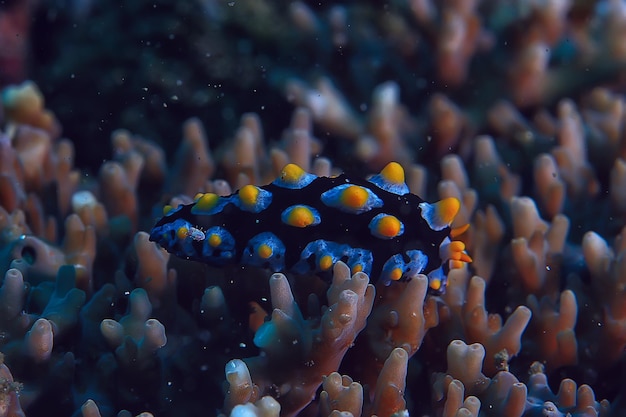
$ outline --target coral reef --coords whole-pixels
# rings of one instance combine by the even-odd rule
[[[91,35],[81,41],[65,33],[57,39],[71,58],[58,56],[59,65],[42,66],[51,56],[36,56],[50,39],[40,39],[38,21],[32,35],[33,81],[6,85],[0,97],[0,348],[0,416],[272,416],[618,416],[626,415],[626,275],[626,161],[624,129],[625,11],[623,1],[406,1],[321,4],[304,1],[217,2],[189,0],[175,3],[138,1],[112,12],[110,2],[86,2],[66,13],[51,1],[38,4],[51,27],[73,18],[78,31]],[[429,293],[427,276],[389,284],[337,262],[328,278],[242,266],[214,267],[173,256],[150,241],[147,233],[168,206],[192,203],[197,193],[229,194],[247,184],[266,184],[291,162],[319,176],[372,174],[393,159],[404,166],[410,191],[432,201],[453,196],[462,203],[452,227],[474,262],[467,265],[452,259],[445,294]],[[28,30],[23,20],[36,4],[17,0],[0,6],[1,38]],[[1,83],[19,81],[13,66],[4,66],[5,52],[22,58],[26,43],[0,54]],[[102,62],[114,54],[116,63],[88,74],[80,62]],[[103,33],[110,33],[108,48],[83,48]],[[181,141],[165,141],[174,125],[182,126]],[[142,37],[141,55],[123,42]],[[85,83],[94,83],[103,102],[91,98]],[[129,30],[125,39],[117,29],[121,19]],[[128,62],[136,63],[138,78],[131,77]],[[136,104],[134,94],[145,94],[147,104]],[[60,97],[72,103],[72,118]]]

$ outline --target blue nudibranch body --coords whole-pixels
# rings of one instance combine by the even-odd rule
[[[462,242],[451,240],[466,228],[450,229],[451,224],[460,207],[460,202],[452,197],[432,204],[409,192],[404,180],[404,171],[399,164],[391,162],[378,174],[367,180],[341,175],[337,177],[318,177],[293,164],[287,165],[275,181],[265,186],[247,185],[234,194],[223,198],[211,193],[197,195],[194,203],[164,210],[165,214],[152,229],[150,239],[175,255],[217,266],[237,264],[268,268],[275,272],[282,271],[328,273],[337,261],[345,261],[353,273],[362,271],[370,275],[372,281],[381,280],[386,284],[395,280],[408,279],[419,273],[428,274],[431,293],[442,293],[445,289],[447,271],[471,261]]]

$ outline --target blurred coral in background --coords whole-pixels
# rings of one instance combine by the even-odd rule
[[[32,22],[32,13],[38,2],[37,0],[8,0],[0,2],[0,84],[1,86],[22,81],[29,76],[28,70],[29,48],[30,29]]]
[[[441,416],[626,416],[626,168],[625,100],[626,82],[626,4],[621,0],[405,0],[344,2],[205,0],[134,2],[39,0],[0,2],[0,273],[0,416],[350,416],[432,415]],[[474,262],[450,273],[445,295],[428,295],[425,276],[387,286],[338,262],[328,283],[316,276],[237,267],[216,268],[172,256],[148,240],[148,232],[166,205],[188,204],[199,191],[227,195],[247,184],[267,184],[291,161],[320,177],[348,171],[366,177],[393,160],[404,166],[410,191],[429,201],[456,196],[462,205],[453,227],[471,224],[460,237]]]

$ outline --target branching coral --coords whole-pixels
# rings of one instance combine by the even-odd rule
[[[117,17],[89,27],[89,50],[133,62],[133,72],[118,64],[107,65],[107,75],[98,75],[96,64],[70,78],[66,72],[45,65],[46,76],[63,78],[63,88],[45,82],[47,103],[31,81],[3,90],[0,120],[0,346],[7,358],[0,370],[0,414],[37,416],[50,414],[91,416],[206,415],[219,409],[226,415],[385,416],[415,414],[450,416],[623,415],[624,348],[626,344],[624,273],[626,182],[623,79],[623,5],[617,1],[443,2],[419,0],[410,2],[333,4],[255,2],[250,4],[210,2],[134,3],[117,11]],[[411,191],[428,201],[452,196],[462,202],[452,232],[474,261],[470,265],[449,271],[445,295],[429,294],[424,275],[385,286],[377,276],[353,273],[341,262],[327,276],[288,274],[249,266],[213,268],[167,254],[149,241],[146,231],[163,212],[163,205],[190,204],[200,191],[228,195],[244,185],[270,183],[291,162],[318,176],[334,176],[345,171],[364,178],[392,159],[403,165]],[[143,14],[124,33],[141,34],[142,54],[117,45],[104,50],[93,47],[96,38],[115,44],[118,32],[105,27],[131,11]],[[47,107],[66,96],[76,100],[70,107],[53,106],[66,120],[68,107],[80,120],[64,126],[74,142],[62,138],[56,117]],[[82,49],[66,39],[62,50],[75,60],[90,59]],[[92,89],[103,95],[125,93],[108,111],[109,101],[89,99]],[[183,121],[181,141],[165,141],[176,125]],[[176,54],[176,64],[152,57]],[[107,129],[121,125],[143,134]],[[85,159],[87,145],[98,153]],[[182,26],[175,13],[189,17]],[[109,14],[96,4],[93,13]],[[285,109],[294,104],[291,121]],[[9,16],[0,5],[0,19]]]
[[[574,328],[576,323],[578,309],[574,292],[567,290],[560,295],[558,308],[549,297],[543,297],[540,301],[533,295],[529,296],[527,303],[533,314],[529,329],[529,335],[533,335],[533,342],[538,344],[537,350],[539,355],[545,356],[536,358],[543,360],[550,368],[554,369],[564,366],[574,365],[578,362],[577,342]]]
[[[375,305],[364,333],[367,343],[359,344],[356,348],[358,357],[368,357],[372,358],[371,362],[356,364],[355,369],[361,380],[373,387],[377,387],[376,382],[387,358],[397,348],[402,348],[411,356],[416,353],[427,330],[437,324],[437,316],[432,314],[425,314],[424,300],[428,286],[428,281],[425,276],[421,275],[406,283],[390,287],[379,286],[379,302]]]
[[[357,273],[350,277],[349,267],[342,263],[337,263],[333,271],[333,280],[327,294],[329,306],[320,311],[309,311],[313,319],[304,320],[302,313],[295,301],[287,280],[283,274],[274,274],[270,279],[271,300],[274,309],[271,315],[271,320],[263,324],[256,332],[254,342],[262,351],[263,355],[246,359],[244,363],[233,363],[231,367],[245,373],[249,372],[252,384],[247,382],[243,385],[256,392],[244,396],[245,402],[254,402],[260,396],[270,394],[277,396],[281,404],[281,415],[295,415],[310,402],[322,381],[322,376],[337,371],[344,354],[353,343],[357,335],[365,326],[365,321],[371,310],[374,297],[374,289],[365,273]],[[227,396],[227,408],[237,402],[230,397],[240,390],[231,390],[232,394]],[[271,380],[266,379],[270,373],[274,375]]]
[[[540,363],[533,363],[530,370],[530,377],[528,383],[528,399],[525,415],[529,416],[542,415],[557,415],[585,416],[589,415],[604,416],[609,415],[609,406],[606,400],[599,402],[596,401],[593,391],[588,385],[583,385],[577,388],[577,384],[572,379],[566,379],[562,380],[557,393],[555,395],[548,385],[546,376],[544,372],[543,367]]]
[[[0,293],[7,300],[3,326],[10,337],[24,340],[5,348],[21,373],[27,360],[68,371],[71,357],[62,359],[55,353],[78,325],[94,341],[80,345],[90,356],[86,370],[109,369],[100,380],[87,383],[86,374],[80,373],[81,387],[74,403],[88,413],[124,407],[137,409],[143,398],[155,407],[161,407],[158,393],[169,392],[159,375],[165,372],[178,382],[177,372],[190,368],[168,347],[171,343],[197,359],[207,347],[216,351],[226,367],[226,379],[230,385],[222,410],[233,415],[249,412],[259,415],[290,414],[318,409],[323,416],[349,411],[354,415],[389,415],[406,410],[407,360],[416,353],[428,355],[434,339],[448,343],[455,336],[474,343],[469,349],[462,341],[451,342],[447,362],[449,376],[436,383],[443,415],[477,415],[487,409],[517,415],[527,388],[506,368],[509,360],[544,359],[550,369],[577,362],[579,353],[568,346],[577,340],[575,294],[570,290],[564,291],[557,311],[551,289],[539,287],[547,297],[540,301],[532,295],[527,302],[536,317],[525,334],[531,310],[522,306],[501,316],[487,314],[487,281],[462,268],[451,272],[445,297],[426,296],[427,279],[423,276],[389,286],[379,285],[377,299],[366,275],[359,273],[351,276],[345,264],[336,264],[332,283],[325,294],[313,284],[306,294],[296,293],[284,275],[278,274],[269,279],[269,293],[273,308],[269,321],[262,320],[265,313],[255,299],[255,313],[242,313],[240,306],[229,305],[230,281],[218,277],[199,279],[190,312],[177,308],[177,287],[184,285],[177,276],[198,276],[197,267],[179,264],[148,241],[146,233],[136,233],[123,268],[114,273],[114,286],[100,273],[97,246],[129,236],[112,228],[115,219],[98,199],[125,201],[123,195],[139,193],[148,166],[142,162],[150,146],[122,131],[114,135],[121,187],[107,188],[105,177],[94,193],[74,195],[74,210],[81,214],[67,217],[63,242],[55,247],[32,235],[18,214],[6,215],[7,256],[16,268],[7,272]],[[479,250],[477,270],[492,271],[490,282],[499,280],[496,264],[503,227],[511,227],[514,236],[542,244],[535,252],[532,273],[544,280],[540,267],[547,252],[563,253],[567,227],[560,224],[561,214],[555,215],[551,232],[530,199],[512,199],[513,222],[510,226],[500,219],[493,205],[484,212],[476,209],[479,198],[459,157],[449,156],[442,161],[443,181],[438,185],[440,196],[455,196],[463,201],[461,220],[473,222],[475,228],[463,236],[469,248]],[[257,148],[256,140],[241,143],[234,148],[234,160],[244,162],[247,151],[256,154],[250,161],[267,161],[234,175],[235,182],[264,177],[279,168],[265,165],[274,158],[276,164],[300,158],[307,159],[314,145],[306,110],[299,109],[285,137],[286,152]],[[584,244],[591,272],[608,268],[608,250],[592,240]],[[247,350],[241,330],[246,326],[255,332],[254,343],[262,353],[227,362],[234,343]],[[328,161],[320,158],[310,165],[313,171],[328,175],[334,170]],[[260,138],[257,118],[243,117],[241,126]],[[122,204],[126,217],[135,220],[140,208],[135,204]],[[109,397],[124,387],[134,390],[115,405]],[[484,153],[485,164],[501,164],[493,149]],[[190,340],[180,336],[182,329],[196,329],[198,335]],[[196,187],[216,187],[205,173]],[[115,389],[107,384],[122,375],[126,383]],[[423,174],[418,166],[412,167],[418,189]],[[150,169],[159,185],[159,157]],[[306,315],[295,300],[309,297]],[[45,390],[45,382],[26,379],[27,384]],[[514,249],[511,253],[519,268],[524,257]],[[181,172],[182,178],[205,169],[200,167]],[[487,150],[494,144],[485,137],[478,140]],[[339,376],[340,365],[349,367],[351,375]],[[478,352],[471,362],[461,351]],[[182,193],[171,201],[191,201]],[[131,313],[114,312],[127,304]],[[90,391],[100,405],[87,401]],[[198,319],[183,326],[179,319]],[[318,399],[315,393],[321,384],[324,390]],[[167,332],[161,321],[174,324]],[[93,332],[92,327],[100,325],[101,335]],[[366,367],[357,361],[369,357]],[[437,361],[427,365],[438,371]],[[515,195],[516,186],[505,188]],[[37,286],[25,291],[25,283]],[[423,346],[425,335],[433,337]],[[528,351],[519,355],[525,345]]]

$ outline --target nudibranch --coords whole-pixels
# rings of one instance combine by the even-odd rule
[[[270,268],[273,272],[290,271],[297,273],[328,273],[337,261],[344,261],[354,273],[360,271],[367,273],[372,281],[381,280],[386,284],[423,273],[429,277],[430,293],[442,293],[445,289],[447,271],[471,261],[462,241],[453,239],[464,231],[467,227],[451,228],[451,224],[460,208],[460,202],[454,198],[447,198],[431,204],[410,193],[404,179],[404,170],[398,163],[392,162],[368,180],[341,175],[336,177],[318,177],[293,164],[286,165],[278,178],[270,184],[263,186],[246,185],[231,196],[222,197],[209,193],[197,195],[192,204],[164,208],[164,215],[151,230],[150,239],[177,256],[219,266],[230,264]]]

